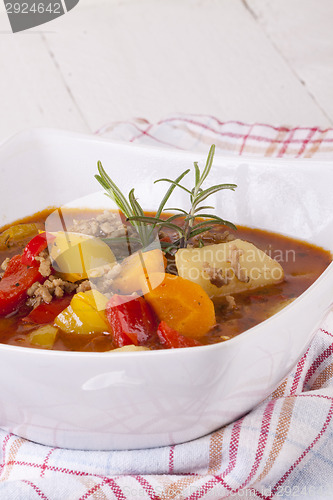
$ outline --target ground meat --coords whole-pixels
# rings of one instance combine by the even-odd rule
[[[220,288],[224,285],[228,284],[230,280],[230,278],[226,272],[225,276],[222,269],[215,269],[217,268],[211,266],[208,262],[203,262],[202,266],[205,272],[208,275],[210,283],[219,288]]]
[[[213,229],[201,234],[191,239],[191,243],[187,246],[198,247],[203,245],[207,245],[223,243],[235,240],[235,236],[227,231],[227,230],[222,233]]]
[[[35,293],[35,292],[37,289],[41,284],[38,282],[34,283],[27,291],[27,295],[30,297],[32,297]]]
[[[79,285],[78,286],[76,290],[76,293],[85,292],[91,290],[91,284],[89,280],[85,280]]]
[[[113,280],[117,277],[121,270],[121,264],[109,264],[99,268],[95,270],[95,276],[90,276],[91,281],[94,287],[95,288],[102,293],[106,294],[110,293],[111,288],[113,283]]]
[[[229,260],[230,263],[235,275],[239,281],[247,283],[247,281],[248,283],[250,278],[248,277],[245,269],[241,268],[241,265],[239,261],[240,256],[243,255],[243,250],[239,249],[238,249],[236,245],[232,245],[230,249]]]
[[[10,263],[10,258],[6,258],[2,263],[0,267],[2,271],[1,273],[0,271],[0,282],[3,277],[7,268],[9,261]]]
[[[35,260],[40,262],[39,270],[40,274],[44,277],[49,277],[52,271],[51,266],[51,260],[49,254],[47,250],[43,250],[39,255],[35,257]]]
[[[105,238],[125,236],[129,233],[134,233],[134,229],[130,226],[125,225],[118,214],[108,211],[104,211],[103,213],[96,216],[96,218],[78,220],[74,219],[73,221],[73,225],[70,230],[72,232],[76,232],[93,236]]]
[[[237,305],[235,299],[232,295],[226,295],[225,297],[227,304],[227,308],[231,310],[232,309],[236,309],[237,307]]]
[[[40,297],[42,301],[48,304],[52,301],[52,296],[46,286],[42,285],[41,286],[37,288],[35,292],[35,296],[36,298]]]
[[[10,258],[6,258],[2,263],[1,265],[1,269],[4,271],[6,271],[9,261],[10,263]]]
[[[56,286],[54,290],[54,295],[56,298],[60,298],[63,297],[64,293],[64,291],[60,286]]]
[[[47,304],[51,302],[53,298],[60,298],[67,294],[73,293],[80,285],[63,280],[55,276],[51,275],[43,284],[36,282],[28,289],[27,294],[29,298],[27,299],[26,304],[30,307],[35,308],[43,302]]]
[[[104,234],[108,235],[109,233],[111,236],[114,230],[114,226],[109,222],[104,222],[100,224],[100,229]]]

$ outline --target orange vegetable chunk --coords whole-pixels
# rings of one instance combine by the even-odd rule
[[[142,289],[146,300],[151,305],[159,319],[166,322],[170,327],[176,330],[183,335],[194,339],[203,337],[216,323],[214,305],[212,301],[200,285],[175,275],[156,273],[146,278],[142,283]]]

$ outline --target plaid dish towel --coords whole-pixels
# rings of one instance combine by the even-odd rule
[[[187,500],[233,498],[272,499],[278,498],[333,499],[333,312],[321,326],[309,348],[292,372],[266,400],[243,418],[209,435],[193,441],[175,446],[143,450],[99,452],[54,449],[32,443],[0,430],[0,500],[33,499],[58,500],[112,499]],[[205,152],[212,143],[216,143],[217,151],[225,154],[276,157],[333,158],[333,129],[275,127],[262,124],[246,124],[238,122],[221,122],[214,117],[181,115],[170,117],[154,125],[140,118],[130,123],[113,123],[102,128],[97,133],[111,139]]]

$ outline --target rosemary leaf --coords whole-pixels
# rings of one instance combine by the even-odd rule
[[[209,219],[211,220],[206,220],[198,223],[192,226],[193,229],[204,227],[210,225],[225,225],[225,221],[220,222],[216,221]]]
[[[134,215],[139,216],[144,216],[144,212],[141,206],[137,200],[134,195],[134,188],[130,191],[129,195],[129,199]],[[139,233],[144,246],[147,246],[149,243],[149,234],[148,229],[146,225],[141,223],[136,225],[137,230]]]
[[[161,219],[157,219],[153,217],[143,216],[135,216],[128,218],[129,221],[133,221],[144,222],[147,224],[152,224],[156,226],[164,226],[174,230],[179,234],[182,235],[183,233],[182,228],[181,228],[175,224],[167,222],[166,220]]]
[[[161,223],[165,222],[165,220],[160,218],[143,215],[144,216],[138,215],[133,215],[129,217],[128,216],[128,221],[143,222],[144,222],[147,224],[154,224]]]
[[[131,213],[131,209],[125,197],[117,186],[110,178],[104,169],[100,161],[98,163],[98,169],[101,177],[103,181],[103,184],[108,186],[106,189],[109,197],[114,201],[123,212],[126,216]]]
[[[164,220],[167,222],[170,222],[176,219],[178,219],[183,216],[180,214],[175,214],[171,216]]]
[[[194,162],[195,174],[195,185],[199,185],[200,181],[200,170],[197,162]]]
[[[200,217],[207,219],[207,223],[208,222],[212,223],[214,221],[218,222],[222,224],[227,224],[225,223],[229,222],[215,215],[205,214],[200,214]]]
[[[229,221],[221,219],[221,221],[215,220],[207,220],[197,224],[194,226],[192,227],[203,227],[203,226],[211,224],[218,225],[226,226],[232,229],[237,231],[237,227],[232,223]]]
[[[221,185],[216,185],[209,188],[208,188],[200,193],[196,199],[193,204],[196,208],[199,203],[200,203],[213,194],[221,190],[227,189],[232,190],[234,191],[237,186],[234,184],[219,184]]]
[[[108,184],[107,184],[101,176],[97,175],[94,176],[97,180],[102,186],[104,189],[108,190],[109,188]]]
[[[208,157],[207,158],[206,165],[204,169],[199,183],[198,182],[198,187],[200,187],[208,176],[210,172],[212,165],[215,152],[215,145],[212,145],[209,151]]]
[[[165,208],[164,211],[180,212],[181,213],[185,215],[187,215],[187,212],[185,210],[177,208]]]
[[[134,195],[134,188],[130,191],[129,196],[129,200],[131,204],[134,214],[137,215],[144,216],[144,212],[141,206],[137,200]]]
[[[214,227],[212,226],[208,227],[195,230],[193,230],[190,232],[190,236],[188,237],[192,238],[197,235],[208,231],[212,229]]]
[[[164,178],[154,181],[156,182],[153,183],[162,182],[168,182],[174,185],[175,186],[177,186],[185,191],[191,195],[192,194],[190,190],[186,188],[177,182],[170,179]]]
[[[156,214],[157,217],[160,217],[166,203],[170,197],[175,188],[184,177],[189,173],[190,169],[188,169],[185,171],[173,181],[172,182],[171,180],[172,184],[167,191],[161,202],[157,211]],[[160,181],[164,179],[159,179],[161,180],[155,181],[155,183]]]
[[[203,206],[196,208],[194,211],[194,213],[198,213],[200,211],[208,209],[214,209],[214,207],[212,206]]]

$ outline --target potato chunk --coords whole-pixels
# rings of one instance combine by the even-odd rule
[[[225,243],[211,245],[200,248],[188,248],[178,250],[175,257],[179,276],[199,284],[207,293],[211,297],[218,297],[255,289],[284,281],[284,271],[280,264],[251,243],[238,239]]]
[[[167,262],[165,257],[160,249],[155,249],[145,252],[139,251],[124,259],[121,265],[121,269],[119,275],[113,280],[113,289],[115,293],[130,294],[141,289],[141,281],[153,273],[164,273]]]

